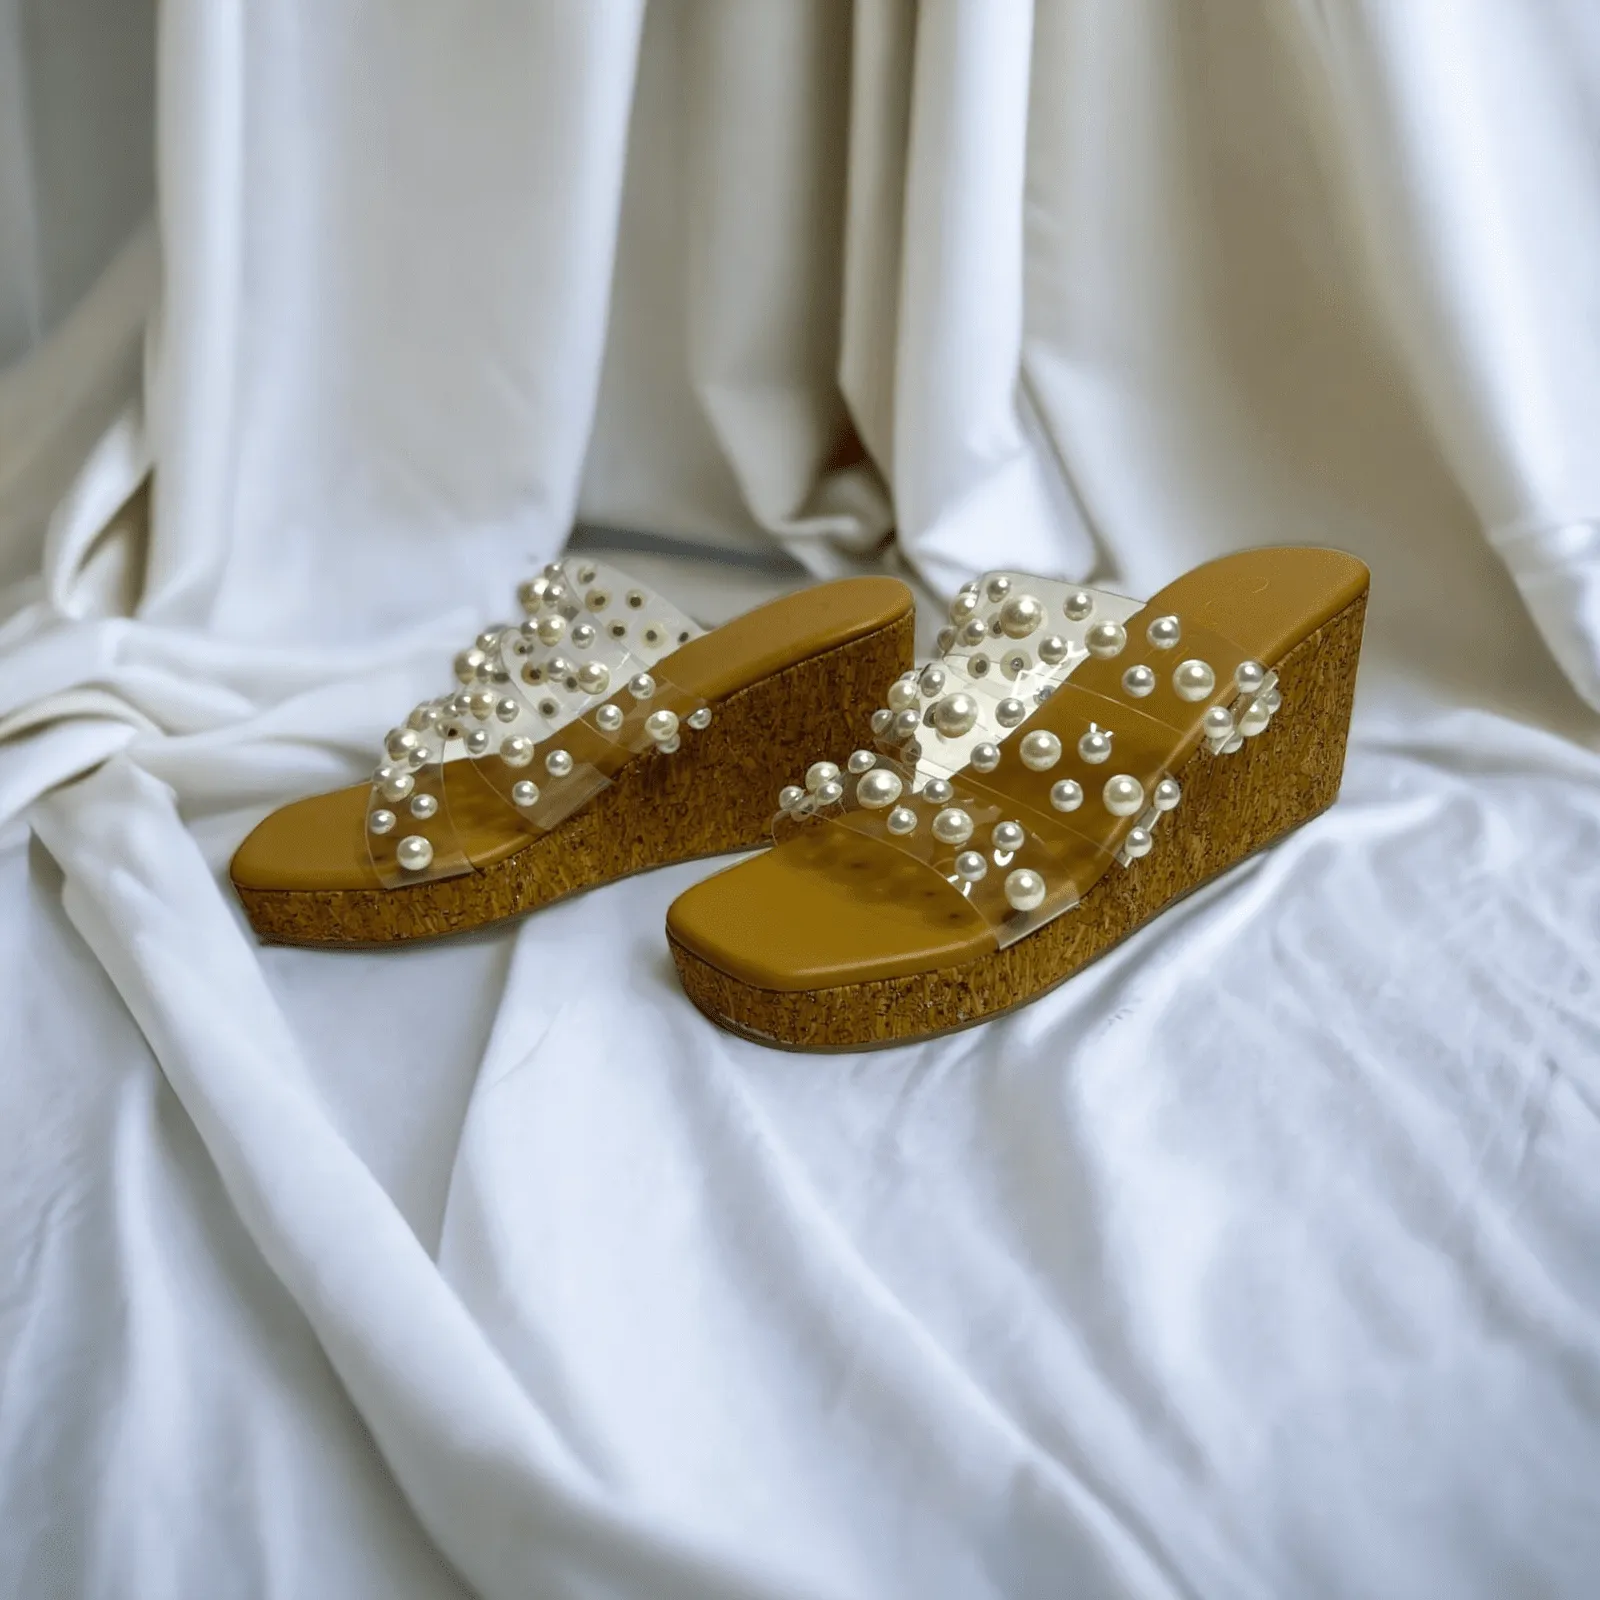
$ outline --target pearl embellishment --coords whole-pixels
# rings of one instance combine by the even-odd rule
[[[837,780],[840,774],[838,766],[831,762],[821,761],[810,766],[805,776],[805,789],[814,794],[818,793],[824,786]]]
[[[1105,620],[1093,625],[1085,636],[1085,644],[1091,655],[1099,659],[1111,659],[1120,654],[1127,642],[1126,630],[1120,622]]]
[[[610,684],[610,670],[603,662],[591,661],[586,663],[578,670],[577,679],[579,688],[587,694],[594,695],[605,693]]]
[[[1019,753],[1023,765],[1031,771],[1040,772],[1048,771],[1058,763],[1062,754],[1062,745],[1058,736],[1051,732],[1043,730],[1036,730],[1024,736],[1020,742]]]
[[[1260,691],[1266,677],[1266,669],[1258,661],[1248,660],[1239,664],[1235,671],[1235,683],[1240,692],[1246,694],[1254,694]]]
[[[532,760],[535,748],[534,741],[525,735],[514,735],[503,741],[500,752],[502,760],[510,767],[519,768],[527,765]]]
[[[436,814],[438,807],[438,800],[433,794],[424,793],[415,795],[410,801],[409,810],[412,816],[420,820],[427,820]]]
[[[1181,640],[1181,626],[1179,618],[1174,615],[1168,614],[1154,618],[1146,629],[1146,638],[1153,647],[1163,650],[1174,648]]]
[[[913,738],[921,726],[921,718],[917,710],[908,708],[895,713],[892,725],[892,732],[895,738],[902,742]]]
[[[877,757],[873,752],[862,749],[854,752],[849,757],[846,765],[849,772],[858,775],[867,771],[876,765]]]
[[[702,706],[689,714],[685,720],[690,729],[697,731],[702,731],[709,726],[712,720],[712,712],[710,706]]]
[[[1045,881],[1039,873],[1031,869],[1022,868],[1010,872],[1005,881],[1004,891],[1008,903],[1016,910],[1025,912],[1036,909],[1043,903],[1047,891]]]
[[[1053,784],[1050,794],[1050,801],[1053,808],[1062,812],[1073,812],[1082,805],[1084,796],[1080,784],[1074,780],[1066,779]]]
[[[935,778],[928,781],[921,792],[923,797],[928,803],[942,806],[948,803],[953,797],[954,792],[953,787],[947,780]]]
[[[664,708],[651,713],[645,720],[645,731],[652,740],[659,745],[664,745],[676,736],[679,725],[678,715],[670,710]]]
[[[1069,594],[1063,604],[1064,615],[1071,621],[1084,621],[1091,615],[1094,609],[1094,599],[1087,591],[1080,590]]]
[[[596,725],[604,732],[613,733],[621,729],[626,718],[620,707],[613,704],[608,704],[599,708],[595,714]]]
[[[974,825],[970,816],[959,807],[950,807],[940,811],[935,817],[932,826],[933,835],[939,842],[952,845],[963,844],[971,837]]]
[[[823,783],[815,792],[815,800],[818,805],[832,805],[843,799],[843,785],[836,779]]]
[[[1224,742],[1233,736],[1235,729],[1234,717],[1226,707],[1214,706],[1207,710],[1202,722],[1203,732],[1208,739]]]
[[[978,882],[986,875],[988,868],[988,861],[981,852],[969,850],[961,853],[956,857],[954,868],[956,875],[968,883]]]
[[[935,731],[947,738],[960,737],[971,731],[977,724],[979,713],[978,703],[974,697],[961,691],[949,695],[938,701],[932,709],[932,720]]]
[[[999,748],[994,743],[984,742],[974,746],[970,753],[970,763],[974,770],[983,773],[992,772],[999,764],[1001,757]]]
[[[888,706],[896,712],[916,707],[919,703],[919,687],[916,679],[902,677],[891,684],[887,696]]]
[[[1020,594],[1006,601],[1000,612],[1001,631],[1008,637],[1019,639],[1027,637],[1037,630],[1043,623],[1045,615],[1044,607],[1036,597],[1026,594]]]
[[[885,707],[874,712],[871,719],[871,725],[873,733],[880,738],[887,736],[893,723],[894,713]]]
[[[1046,666],[1056,666],[1067,657],[1069,648],[1065,640],[1055,635],[1050,635],[1040,642],[1038,649],[1040,659]]]
[[[368,827],[370,832],[376,835],[383,835],[389,833],[395,825],[396,817],[393,811],[381,808],[371,812],[368,819]]]
[[[411,835],[402,839],[396,849],[396,858],[400,867],[407,872],[419,872],[425,870],[433,859],[433,846],[427,838],[421,835]]]
[[[910,835],[918,825],[918,814],[909,807],[898,806],[890,811],[886,819],[886,827],[890,833],[899,836]]]
[[[1156,685],[1156,677],[1153,669],[1146,665],[1136,665],[1128,668],[1122,676],[1122,686],[1125,693],[1134,698],[1143,698],[1152,693]]]
[[[537,802],[540,792],[536,784],[529,780],[524,779],[517,782],[512,786],[511,793],[512,800],[518,807],[525,808],[531,807]]]
[[[480,756],[488,752],[490,736],[486,729],[476,729],[467,735],[465,742],[469,753],[474,756]]]
[[[998,603],[1008,595],[1012,586],[1009,578],[1003,575],[998,575],[989,579],[986,590],[989,600]]]
[[[780,810],[786,812],[792,810],[799,802],[805,798],[806,792],[801,786],[791,784],[781,788],[778,800]]]
[[[995,826],[991,836],[994,850],[1004,853],[1014,853],[1024,845],[1026,837],[1025,832],[1021,825],[1014,821],[1002,821]]]
[[[886,809],[899,800],[903,789],[902,781],[897,774],[886,768],[878,768],[861,775],[856,787],[856,798],[864,808],[874,810]]]
[[[1181,798],[1181,788],[1175,779],[1163,778],[1156,786],[1152,794],[1152,803],[1159,811],[1168,812],[1176,808]]]
[[[1215,675],[1210,665],[1202,660],[1192,658],[1183,662],[1174,670],[1172,678],[1173,688],[1180,698],[1188,702],[1196,702],[1207,698],[1215,688]]]
[[[1123,842],[1123,850],[1130,859],[1138,859],[1148,855],[1153,845],[1153,839],[1150,831],[1142,827],[1135,826],[1128,833]]]
[[[1013,697],[1009,697],[1000,701],[996,709],[996,717],[1002,727],[1013,728],[1022,722],[1027,714],[1027,708],[1021,700]]]
[[[636,701],[647,701],[656,693],[656,682],[649,673],[639,673],[629,680],[628,691]]]
[[[1113,738],[1112,733],[1092,725],[1090,730],[1080,737],[1077,746],[1079,756],[1085,763],[1097,765],[1106,762],[1112,754]]]
[[[947,680],[945,669],[935,664],[926,667],[921,674],[919,682],[922,693],[930,697],[936,697],[942,693]]]
[[[1118,774],[1107,780],[1102,792],[1103,801],[1107,810],[1113,815],[1121,817],[1134,815],[1142,809],[1145,799],[1142,784],[1133,776]]]
[[[563,778],[571,774],[574,764],[572,756],[565,749],[556,749],[548,753],[545,759],[546,770],[552,777]]]

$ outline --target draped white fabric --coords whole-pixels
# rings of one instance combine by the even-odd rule
[[[1600,757],[1600,11],[1588,0],[676,0],[455,0],[450,6],[317,0],[0,0],[0,996],[9,1022],[0,1196],[0,1588],[19,1595],[1584,1594],[1600,1561]],[[991,565],[1090,578],[1140,594],[1219,550],[1299,539],[1354,549],[1375,574],[1362,697],[1342,805],[1015,1018],[931,1045],[857,1058],[783,1058],[716,1033],[676,990],[660,927],[699,865],[616,885],[502,931],[427,949],[331,955],[257,947],[226,888],[230,849],[272,805],[358,776],[383,730],[577,522],[686,540],[682,557],[618,555],[710,621],[785,583],[887,562],[938,592]]]

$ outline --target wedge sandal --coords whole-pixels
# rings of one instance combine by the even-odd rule
[[[526,913],[573,893],[645,869],[766,843],[773,779],[818,748],[868,737],[870,713],[888,683],[912,663],[913,601],[905,585],[888,578],[845,579],[786,596],[707,633],[649,588],[602,561],[568,557],[519,589],[525,621],[490,628],[454,660],[456,689],[417,707],[390,733],[372,782],[299,801],[270,814],[245,840],[232,860],[231,878],[255,931],[269,941],[322,946],[383,944],[457,933]]]
[[[704,880],[676,899],[667,917],[670,945],[686,994],[719,1025],[759,1042],[800,1050],[853,1050],[925,1038],[995,1017],[1050,990],[1179,898],[1321,812],[1339,791],[1369,579],[1360,561],[1330,549],[1276,548],[1235,554],[1195,569],[1146,603],[1017,573],[993,572],[955,597],[936,662],[898,678],[873,720],[876,747],[857,750],[842,766],[819,761],[782,792],[773,850]]]

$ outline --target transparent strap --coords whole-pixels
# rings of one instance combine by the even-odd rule
[[[607,563],[570,555],[519,587],[525,620],[489,628],[455,658],[456,690],[419,706],[386,739],[384,759],[373,778],[365,820],[366,844],[375,874],[387,888],[429,881],[475,870],[466,838],[504,835],[507,827],[534,834],[555,826],[609,783],[616,769],[650,745],[670,756],[684,736],[709,722],[710,707],[656,675],[656,664],[703,631],[669,602]],[[479,783],[462,782],[468,769],[450,770],[467,761]]]

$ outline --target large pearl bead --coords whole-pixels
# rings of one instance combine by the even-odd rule
[[[919,681],[922,694],[929,697],[938,697],[943,691],[947,680],[946,669],[936,664],[930,664],[922,671]]]
[[[603,732],[614,733],[622,728],[626,716],[619,706],[612,704],[600,706],[594,715],[596,724]]]
[[[1002,853],[1015,853],[1025,842],[1026,836],[1023,827],[1015,821],[1003,821],[995,825],[991,837],[993,848]]]
[[[517,587],[517,595],[518,601],[524,611],[530,614],[537,612],[541,606],[544,594],[548,586],[548,579],[542,577],[525,581]]]
[[[987,858],[980,852],[969,850],[960,853],[955,859],[954,868],[956,875],[968,883],[978,882],[986,875],[988,868]]]
[[[1149,854],[1153,844],[1152,834],[1146,829],[1135,825],[1128,833],[1123,842],[1123,850],[1130,859],[1139,859]]]
[[[425,702],[415,707],[408,717],[408,725],[415,730],[428,730],[436,727],[443,717],[438,705],[431,702]]]
[[[411,753],[418,749],[420,742],[417,732],[409,728],[391,730],[387,737],[385,747],[388,754],[395,761],[405,760]]]
[[[887,698],[889,707],[896,712],[915,708],[919,705],[920,697],[917,679],[903,677],[892,683],[888,691]]]
[[[1264,731],[1271,721],[1271,714],[1261,699],[1257,699],[1247,708],[1238,721],[1237,730],[1244,738],[1252,738]]]
[[[887,768],[877,768],[862,775],[856,785],[856,798],[864,808],[872,810],[886,809],[899,800],[903,789],[902,781],[897,774]]]
[[[578,687],[587,694],[595,695],[604,693],[609,688],[610,678],[610,670],[602,661],[588,661],[580,668],[577,674]]]
[[[1080,737],[1077,746],[1078,754],[1085,763],[1098,765],[1104,763],[1111,757],[1113,745],[1113,736],[1111,732],[1092,726],[1090,730]]]
[[[1126,644],[1126,630],[1120,622],[1104,620],[1093,625],[1085,636],[1085,644],[1091,655],[1099,659],[1110,659],[1120,654]]]
[[[978,703],[972,695],[962,692],[957,692],[946,696],[935,703],[933,709],[933,726],[936,732],[947,738],[960,737],[971,731],[976,725],[979,714]]]
[[[639,673],[629,680],[627,687],[633,698],[638,701],[647,701],[656,693],[656,682],[649,673]]]
[[[519,716],[519,704],[514,698],[505,697],[496,702],[495,715],[501,722],[512,722]]]
[[[468,734],[465,741],[468,752],[474,756],[481,756],[488,752],[490,741],[489,732],[485,729],[475,729]]]
[[[1036,597],[1028,594],[1019,594],[1007,600],[1000,610],[1000,621],[1002,632],[1008,637],[1018,639],[1028,637],[1043,624],[1045,615],[1044,607]]]
[[[1001,752],[995,744],[988,742],[982,742],[972,747],[969,757],[972,768],[981,773],[991,772],[1000,764]]]
[[[412,792],[415,779],[408,773],[396,772],[391,769],[382,769],[388,776],[381,778],[379,788],[384,798],[392,802],[403,800]]]
[[[1063,602],[1063,613],[1071,621],[1080,622],[1086,620],[1094,611],[1094,600],[1092,595],[1082,589],[1069,594]]]
[[[580,649],[587,649],[592,646],[597,636],[596,629],[592,624],[585,622],[571,627],[570,640],[573,645]]]
[[[1125,693],[1134,698],[1143,698],[1151,694],[1156,686],[1156,676],[1152,668],[1147,665],[1136,665],[1128,668],[1122,675],[1122,686]]]
[[[1107,810],[1113,815],[1121,817],[1133,815],[1139,812],[1144,805],[1145,797],[1142,785],[1134,776],[1119,774],[1107,779],[1102,792],[1103,801]]]
[[[1018,726],[1025,718],[1028,712],[1025,705],[1019,698],[1009,697],[999,701],[995,712],[996,718],[1002,727],[1009,729]]]
[[[1153,647],[1163,650],[1174,648],[1181,640],[1181,626],[1179,618],[1175,615],[1168,614],[1154,618],[1146,628],[1146,638]]]
[[[980,598],[976,590],[963,588],[951,601],[948,613],[951,621],[959,625],[969,620],[978,609]]]
[[[545,759],[546,770],[552,777],[563,778],[572,773],[574,766],[573,756],[563,748],[549,751]]]
[[[375,835],[385,835],[392,830],[396,822],[396,817],[393,811],[383,808],[372,810],[368,818],[368,830]]]
[[[496,698],[491,690],[484,688],[473,690],[467,697],[468,712],[474,717],[480,720],[486,719],[492,714]]]
[[[433,859],[433,846],[427,838],[421,835],[411,835],[402,839],[396,849],[396,859],[400,867],[407,872],[419,872],[426,869]]]
[[[970,646],[975,646],[984,642],[988,636],[988,628],[986,622],[981,618],[974,618],[963,626],[960,636],[963,642]]]
[[[1151,797],[1152,803],[1159,811],[1169,812],[1177,807],[1181,799],[1181,788],[1177,781],[1171,778],[1164,778],[1157,783]]]
[[[536,784],[529,780],[524,779],[513,784],[511,791],[512,800],[518,807],[529,808],[537,802],[540,792]]]
[[[951,800],[954,792],[953,787],[947,780],[936,778],[928,780],[921,792],[922,798],[930,804],[944,806]]]
[[[1222,706],[1211,706],[1205,714],[1202,723],[1203,733],[1208,739],[1223,742],[1232,737],[1236,730],[1233,716],[1227,708]]]
[[[500,755],[505,764],[514,768],[524,767],[532,760],[535,749],[534,741],[526,735],[514,735],[501,742]]]
[[[1207,698],[1215,688],[1215,674],[1209,664],[1202,660],[1192,658],[1181,663],[1173,672],[1172,681],[1175,692],[1185,701],[1196,702]]]
[[[792,810],[806,795],[806,790],[799,786],[791,784],[783,787],[780,791],[778,799],[780,810],[786,812]]]
[[[916,830],[919,818],[913,809],[903,806],[897,806],[888,813],[885,825],[890,833],[897,836],[909,835]]]
[[[815,763],[808,769],[804,779],[806,789],[812,793],[817,793],[824,785],[838,780],[840,773],[836,764],[826,761],[820,761]]]
[[[487,663],[483,651],[473,648],[457,654],[454,661],[454,673],[459,682],[466,684],[475,681],[479,668]]]
[[[673,711],[663,708],[653,712],[645,719],[645,732],[659,746],[673,739],[678,732],[679,718]]]
[[[874,711],[871,718],[871,727],[875,736],[883,738],[888,736],[894,719],[894,713],[885,707]]]
[[[974,825],[968,813],[959,807],[949,807],[942,810],[935,816],[932,826],[934,837],[941,843],[952,845],[964,844],[971,837]]]
[[[1052,769],[1061,759],[1063,747],[1057,734],[1044,730],[1035,730],[1024,736],[1020,742],[1019,755],[1025,767],[1032,771],[1043,772]]]
[[[922,719],[917,710],[908,708],[895,713],[891,726],[892,737],[901,742],[914,738],[922,725]]]
[[[1077,810],[1083,803],[1083,791],[1077,780],[1065,779],[1054,784],[1050,792],[1050,801],[1053,808],[1062,812],[1071,812]]]
[[[1009,873],[1005,881],[1004,890],[1007,901],[1016,910],[1025,912],[1037,909],[1044,901],[1047,891],[1045,880],[1036,870],[1020,868]]]
[[[1253,660],[1247,660],[1239,664],[1235,671],[1235,683],[1241,693],[1252,694],[1259,692],[1266,679],[1266,670],[1262,664]]]
[[[852,752],[846,764],[848,772],[858,775],[868,771],[877,764],[877,756],[873,752],[863,749]]]
[[[1003,575],[996,575],[988,580],[986,587],[987,596],[990,601],[996,603],[1003,601],[1010,592],[1012,585],[1010,579]]]
[[[422,793],[413,796],[409,805],[409,810],[412,816],[420,820],[428,820],[437,813],[439,802],[433,794]]]
[[[566,620],[558,614],[550,614],[541,618],[537,625],[538,640],[547,646],[555,646],[563,636],[566,630]]]
[[[1050,635],[1040,642],[1038,649],[1039,658],[1047,666],[1059,665],[1070,652],[1066,641],[1056,635]]]

